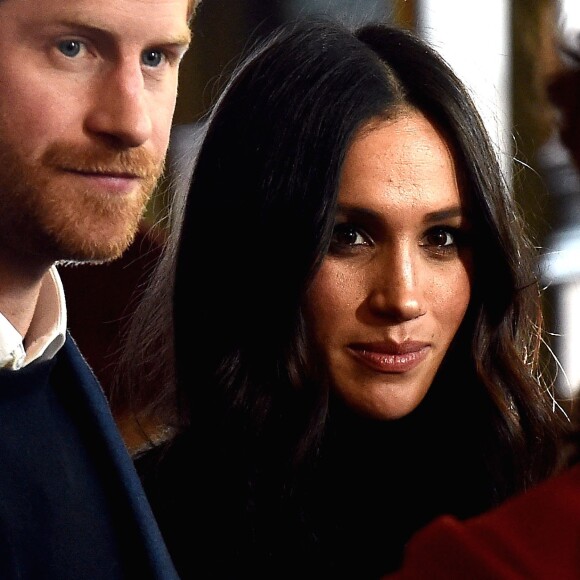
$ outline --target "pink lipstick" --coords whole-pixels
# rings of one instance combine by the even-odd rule
[[[364,364],[371,369],[383,373],[395,373],[399,374],[411,371],[421,363],[427,357],[430,347],[428,343],[412,341],[399,344],[390,342],[370,343],[363,343],[353,344],[349,346],[350,351],[356,359]]]

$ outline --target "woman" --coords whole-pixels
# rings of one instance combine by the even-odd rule
[[[312,21],[287,26],[248,58],[231,80],[209,118],[178,227],[134,323],[127,351],[138,379],[146,367],[169,386],[153,407],[173,437],[136,460],[152,504],[181,577],[254,578],[377,578],[398,565],[404,544],[413,532],[442,512],[464,517],[479,513],[549,475],[556,468],[560,421],[548,388],[538,380],[541,316],[533,254],[511,198],[503,184],[493,148],[465,88],[436,53],[409,32],[381,26],[367,26],[354,33],[330,22]],[[152,354],[149,362],[133,358],[139,351]]]
[[[406,546],[403,566],[388,579],[405,580],[429,578],[541,578],[576,579],[580,577],[580,395],[577,390],[575,396],[570,402],[570,431],[563,458],[568,468],[524,493],[519,494],[489,512],[462,522],[450,516],[441,516],[417,533]],[[575,48],[564,45],[561,49],[562,60],[550,77],[544,79],[550,101],[558,115],[551,118],[559,120],[555,126],[577,169],[580,170],[580,47]],[[558,2],[542,2],[546,19],[542,22],[555,33],[548,36],[554,44],[547,46],[546,51],[559,48],[555,40],[560,6]]]

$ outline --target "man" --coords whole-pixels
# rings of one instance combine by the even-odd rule
[[[54,264],[61,262],[105,262],[119,257],[132,241],[150,195],[162,171],[176,99],[179,63],[190,42],[189,18],[199,0],[0,0],[0,293],[0,579],[177,578],[130,459],[97,381],[66,331],[66,311],[62,287]]]

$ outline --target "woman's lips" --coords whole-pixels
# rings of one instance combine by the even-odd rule
[[[349,346],[350,351],[357,360],[373,370],[383,373],[402,373],[409,372],[420,364],[427,356],[430,348],[429,344],[421,342],[406,342],[399,345],[383,343],[355,344]]]

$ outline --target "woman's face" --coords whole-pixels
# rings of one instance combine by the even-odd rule
[[[314,279],[307,297],[305,312],[314,343],[324,358],[332,390],[352,408],[364,415],[380,419],[397,419],[413,411],[424,398],[463,319],[470,300],[472,277],[470,231],[466,201],[461,193],[454,158],[446,142],[430,122],[420,113],[413,111],[389,121],[377,120],[363,128],[355,137],[346,156],[340,183],[337,214],[331,247]]]

